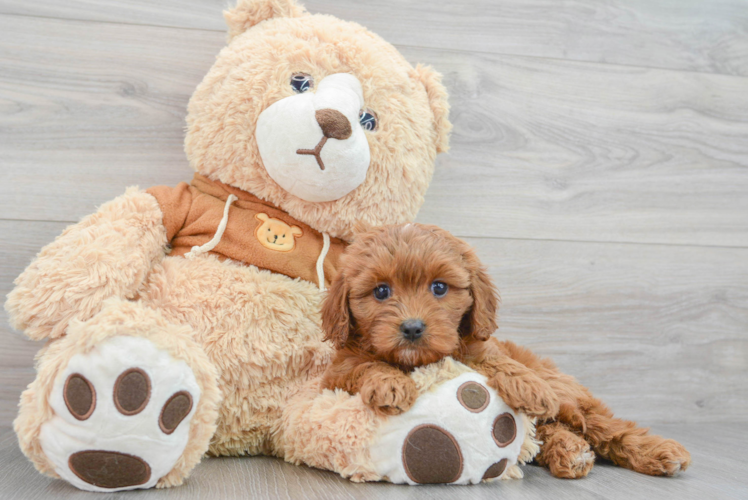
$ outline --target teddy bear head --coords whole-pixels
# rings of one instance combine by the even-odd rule
[[[436,154],[447,149],[449,129],[447,95],[438,74],[426,66],[411,66],[393,46],[359,25],[330,16],[310,14],[292,0],[240,0],[236,7],[224,13],[229,27],[229,41],[190,100],[185,148],[191,165],[198,173],[251,193],[278,206],[294,218],[330,235],[350,239],[355,222],[378,225],[412,221],[421,205],[433,172]]]

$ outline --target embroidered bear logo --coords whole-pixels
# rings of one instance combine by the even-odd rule
[[[292,251],[295,247],[295,239],[303,236],[303,231],[297,226],[290,226],[284,222],[276,218],[272,218],[264,213],[259,213],[254,216],[262,223],[256,229],[255,235],[258,240],[264,247],[274,251],[287,252]]]

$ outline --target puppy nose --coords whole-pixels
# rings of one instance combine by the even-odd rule
[[[322,130],[325,137],[341,140],[347,139],[351,136],[352,132],[351,126],[349,120],[340,112],[330,108],[317,110],[315,114],[316,119]]]
[[[425,329],[425,324],[422,320],[418,319],[409,319],[402,322],[400,326],[400,330],[405,338],[410,341],[414,341],[421,337]]]

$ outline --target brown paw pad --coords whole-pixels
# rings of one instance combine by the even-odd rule
[[[457,391],[457,397],[462,406],[474,413],[478,413],[484,410],[488,405],[490,401],[490,397],[486,388],[476,382],[469,381],[461,385]]]
[[[63,391],[63,397],[68,410],[77,420],[87,420],[92,414],[96,405],[96,393],[94,388],[90,381],[78,373],[73,373],[67,379]]]
[[[69,458],[68,463],[70,470],[83,481],[101,488],[119,488],[144,484],[151,478],[151,468],[146,462],[137,456],[111,451],[87,450],[72,454]]]
[[[162,431],[167,434],[172,434],[181,422],[190,412],[193,404],[191,395],[185,391],[181,391],[172,395],[165,404],[161,412],[159,419],[159,425]]]
[[[435,425],[427,424],[416,427],[410,432],[405,440],[402,451],[402,458],[405,471],[409,478],[413,481],[421,484],[450,483],[459,479],[463,468],[463,458],[458,444],[453,436],[445,430]]]
[[[114,386],[114,403],[119,412],[129,416],[138,414],[145,408],[150,398],[151,392],[151,384],[149,376],[141,368],[132,368],[123,372],[117,379]]]
[[[506,468],[508,463],[508,459],[503,459],[495,463],[489,467],[486,471],[483,476],[483,480],[491,479],[499,477],[503,473]]]
[[[495,418],[492,433],[493,439],[499,447],[504,447],[513,442],[516,436],[517,430],[515,421],[512,415],[508,413],[504,413]]]

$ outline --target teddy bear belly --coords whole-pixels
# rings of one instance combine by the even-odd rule
[[[212,254],[194,258],[168,257],[153,269],[139,296],[144,304],[160,311],[168,321],[189,325],[194,330],[194,338],[204,349],[219,371],[223,400],[219,413],[218,427],[211,443],[210,453],[216,455],[259,454],[279,454],[281,433],[277,432],[283,407],[288,399],[310,378],[323,372],[332,357],[333,348],[323,341],[319,311],[321,296],[318,288],[311,283],[230,261],[220,261]]]

